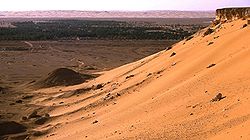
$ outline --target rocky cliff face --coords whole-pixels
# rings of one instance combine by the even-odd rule
[[[216,20],[221,20],[219,21],[228,20],[233,20],[241,18],[246,18],[250,17],[250,7],[246,7],[244,8],[229,8],[217,9],[216,12]]]

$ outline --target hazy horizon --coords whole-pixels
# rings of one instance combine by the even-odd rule
[[[237,0],[239,1],[231,0],[210,1],[196,0],[177,0],[173,1],[167,0],[158,0],[157,2],[152,0],[139,0],[135,1],[131,0],[122,1],[112,0],[107,0],[103,1],[97,0],[93,0],[89,1],[85,0],[55,0],[54,1],[48,0],[39,1],[29,0],[21,0],[23,1],[15,0],[2,0],[0,7],[0,11],[49,11],[66,10],[89,11],[160,11],[164,10],[187,11],[215,11],[216,9],[228,7],[250,7],[250,0]]]
[[[80,10],[70,9],[62,10],[64,9],[60,10],[60,9],[55,10],[51,9],[52,10],[0,10],[0,12],[30,12],[34,11],[34,12],[38,11],[36,12],[42,11],[40,12],[45,11],[81,11],[85,12],[83,11],[92,12],[106,12],[104,11],[111,12],[147,12],[162,11],[173,11],[184,12],[182,11],[186,12],[184,11],[191,12],[215,12],[216,10],[217,9],[213,10],[167,10],[169,9],[163,10]]]

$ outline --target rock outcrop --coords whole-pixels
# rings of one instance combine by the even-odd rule
[[[242,18],[246,18],[250,17],[250,7],[246,7],[242,8],[229,8],[217,9],[216,12],[216,20],[222,21],[229,20],[234,20]]]

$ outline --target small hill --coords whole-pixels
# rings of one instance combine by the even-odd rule
[[[94,76],[86,74],[81,74],[70,69],[66,68],[59,68],[48,74],[48,76],[42,79],[34,84],[35,87],[45,88],[57,86],[67,86],[79,84],[85,82],[87,80],[94,78]]]

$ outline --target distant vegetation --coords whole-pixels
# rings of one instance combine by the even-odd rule
[[[10,23],[16,28],[0,28],[0,40],[72,40],[79,39],[83,40],[88,39],[114,39],[129,40],[127,39],[144,40],[146,39],[151,40],[179,40],[191,35],[198,30],[206,26],[201,24],[200,25],[194,24],[185,25],[181,24],[167,24],[159,25],[155,23],[142,22],[138,23],[137,22],[119,21],[84,20],[48,20],[46,21],[32,21],[14,22]]]

